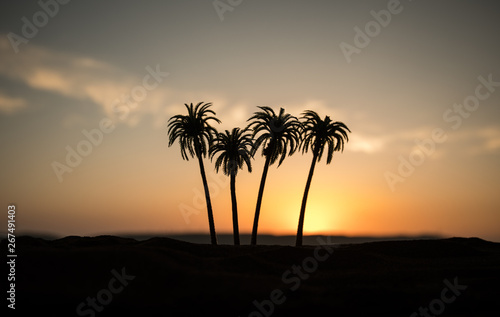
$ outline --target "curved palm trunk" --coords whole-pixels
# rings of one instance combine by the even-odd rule
[[[267,155],[262,176],[260,185],[259,190],[257,202],[253,225],[251,241],[251,245],[256,245],[257,241],[257,237],[258,223],[260,214],[260,210],[262,201],[263,193],[266,179],[268,170],[270,163],[270,157],[271,156]]]
[[[211,242],[212,245],[217,245],[217,240],[214,222],[214,220],[211,202],[208,185],[201,153],[198,146],[196,148],[196,154],[198,158],[199,165],[203,183],[207,206],[207,210],[209,223]]]
[[[316,163],[317,159],[317,155],[316,151],[315,151],[307,180],[301,207],[298,226],[297,233],[296,242],[296,246],[302,246],[303,234],[303,229],[305,213],[306,204],[308,195]]]
[[[231,200],[232,202],[232,211],[233,229],[233,233],[234,245],[240,245],[239,233],[238,222],[237,203],[236,196],[236,187],[235,189],[236,175],[232,172],[230,179]]]

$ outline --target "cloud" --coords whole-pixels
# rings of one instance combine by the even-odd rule
[[[131,95],[134,88],[143,85],[143,79],[148,73],[146,67],[156,68],[156,65],[144,65],[144,71],[137,75],[105,62],[84,56],[60,52],[31,43],[18,53],[14,54],[6,37],[0,35],[0,75],[10,80],[20,82],[36,90],[48,91],[69,98],[80,100],[88,100],[101,107],[105,116],[116,120],[120,120],[132,127],[137,125],[147,117],[151,120],[154,129],[165,129],[168,120],[172,115],[185,112],[184,103],[212,102],[218,118],[222,120],[228,129],[234,125],[245,126],[247,116],[253,112],[253,107],[249,107],[242,103],[230,104],[227,99],[213,92],[176,89],[169,86],[167,77],[155,88],[147,91],[146,98],[134,105],[127,104],[127,95]],[[67,127],[81,124],[83,119],[74,115],[63,119],[62,126]],[[116,110],[116,106],[127,106],[126,115],[119,116]],[[5,102],[4,109],[10,109],[17,104],[13,104]],[[160,65],[159,69],[163,72],[169,72]],[[21,105],[30,107],[28,102]]]
[[[383,151],[392,153],[395,155],[408,155],[414,150],[419,149],[418,142],[424,142],[425,144],[432,139],[432,134],[433,128],[428,126],[406,129],[391,133],[370,133],[369,129],[349,135],[349,142],[346,146],[346,151],[359,152],[369,154],[377,153]],[[500,152],[500,126],[487,126],[487,127],[463,129],[459,131],[445,131],[446,137],[445,142],[434,142],[434,150],[430,158],[436,160],[446,158],[450,152],[454,155],[482,155],[496,153]]]
[[[486,127],[465,128],[455,131],[445,131],[446,139],[443,143],[435,143],[436,151],[432,156],[433,159],[443,158],[445,153],[452,152],[456,155],[481,155],[493,153],[500,150],[500,126],[491,125]],[[386,138],[388,147],[394,148],[398,148],[401,153],[410,152],[412,148],[417,148],[415,141],[416,139],[420,140],[431,139],[432,135],[432,129],[428,127],[423,127],[399,132],[395,136]]]
[[[16,98],[8,96],[0,92],[0,112],[7,114],[10,114],[18,111],[26,107],[27,101],[21,98]]]
[[[74,98],[88,98],[97,103],[101,104],[121,92],[132,84],[133,76],[111,65],[88,58],[59,52],[32,44],[28,45],[24,50],[15,55],[11,50],[6,37],[2,36],[0,40],[0,53],[3,57],[0,63],[0,74],[8,78],[22,82],[35,89],[50,91]],[[111,97],[106,98],[107,94]],[[99,92],[98,94],[92,92]]]
[[[169,85],[169,77],[165,78],[157,87],[148,91],[145,99],[132,107],[125,119],[119,119],[113,107],[119,101],[124,102],[124,96],[130,95],[135,87],[143,85],[143,78],[148,73],[146,66],[154,69],[156,65],[145,65],[141,73],[132,73],[108,63],[84,56],[57,51],[31,43],[18,53],[14,55],[7,37],[0,34],[0,76],[10,80],[20,82],[35,90],[47,91],[69,98],[80,100],[87,100],[99,106],[104,116],[122,121],[132,127],[136,126],[148,117],[155,129],[165,129],[169,118],[176,113],[185,113],[184,103],[212,102],[218,118],[222,121],[219,130],[230,129],[237,126],[245,127],[248,119],[258,108],[248,100],[232,100],[222,93],[201,90],[197,91],[174,88]],[[428,126],[404,129],[399,131],[390,131],[389,127],[382,127],[374,125],[368,113],[350,112],[343,108],[329,106],[324,100],[312,98],[283,106],[287,112],[299,117],[305,109],[313,110],[323,117],[328,114],[334,120],[345,122],[353,132],[349,136],[349,142],[346,146],[346,151],[350,151],[371,154],[389,150],[396,153],[409,153],[415,145],[415,139],[431,138],[433,127]],[[474,131],[462,130],[449,135],[450,143],[465,142],[469,151],[475,153],[488,153],[500,150],[500,127],[489,127]],[[30,107],[29,101],[23,98],[9,96],[0,92],[0,113],[11,114]],[[83,117],[85,109],[63,119],[61,123],[64,127],[80,126],[85,123]],[[281,105],[269,105],[278,111]],[[160,65],[161,72],[169,72]]]
[[[149,72],[145,69],[142,75],[133,74],[110,64],[87,57],[73,54],[59,52],[33,44],[28,44],[23,50],[16,54],[13,53],[6,36],[0,36],[0,75],[10,80],[20,82],[36,90],[48,91],[67,97],[80,100],[88,100],[100,106],[107,117],[116,118],[116,113],[112,110],[117,100],[123,100],[125,95],[130,95],[134,87],[143,85],[143,77]],[[165,113],[161,109],[167,100],[168,95],[164,81],[155,88],[148,91],[146,98],[129,112],[135,116],[130,115],[125,121],[130,124],[137,123],[142,115],[147,113],[156,115]],[[30,106],[18,100],[2,98],[2,110],[12,109],[23,106]],[[155,65],[144,65],[150,67],[155,69]]]
[[[381,137],[370,137],[357,133],[358,134],[353,134],[349,136],[349,140],[348,145],[345,146],[346,150],[356,152],[372,153],[381,151],[384,147],[387,141],[387,138]]]
[[[486,151],[493,151],[500,150],[500,128],[498,127],[487,127],[489,128],[484,128],[478,131],[478,135],[483,141],[483,149]]]
[[[352,125],[346,123],[352,132],[349,135],[349,141],[345,147],[346,151],[359,152],[370,154],[390,150],[399,153],[403,153],[411,151],[415,146],[415,139],[421,140],[430,137],[432,129],[428,127],[411,128],[390,133],[376,125],[365,124],[365,121],[355,119]]]
[[[500,150],[500,127],[496,126],[487,126],[489,127],[477,128],[479,129],[465,131],[462,133],[456,135],[456,142],[468,145],[465,149],[468,154],[475,155],[489,154]]]

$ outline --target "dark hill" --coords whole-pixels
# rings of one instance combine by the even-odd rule
[[[500,280],[500,244],[473,238],[468,239],[460,238],[429,240],[387,241],[325,247],[307,246],[299,248],[273,245],[259,246],[215,246],[185,242],[167,238],[153,238],[142,241],[111,236],[85,237],[71,236],[56,240],[27,237],[19,237],[16,242],[16,313],[28,316],[121,316],[269,316],[271,299],[278,303],[272,305],[272,316],[324,316],[326,311],[328,316],[408,316],[433,302],[435,311],[447,282],[468,286],[450,303],[443,304],[443,316],[491,316],[493,312],[497,312]],[[130,276],[122,285],[116,281],[116,275]],[[87,300],[98,297],[94,307]],[[7,241],[2,239],[2,248],[6,250]],[[263,304],[262,313],[256,307]]]

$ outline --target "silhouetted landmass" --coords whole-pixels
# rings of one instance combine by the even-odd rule
[[[345,236],[340,235],[336,236],[329,236],[329,241],[333,244],[346,244],[372,242],[378,241],[401,240],[439,239],[443,237],[437,235],[399,236],[381,236],[377,237],[373,236]],[[291,246],[295,245],[296,239],[296,235],[273,235],[259,234],[259,245],[287,245]],[[188,242],[202,244],[206,244],[210,243],[209,236],[206,234],[199,233],[201,234],[182,234],[166,235],[162,237],[171,238]],[[307,236],[304,236],[304,245],[318,245],[318,238],[326,239],[326,236],[322,235],[311,235]],[[217,236],[219,243],[228,245],[233,244],[232,235],[228,234],[218,234]],[[141,234],[131,234],[129,235],[121,235],[121,236],[133,238],[137,240],[144,240],[159,236],[161,235]],[[241,243],[248,245],[251,241],[251,234],[240,234]]]
[[[282,303],[274,306],[272,316],[324,316],[326,311],[328,316],[408,316],[441,297],[445,280],[468,286],[450,303],[445,305],[443,316],[489,316],[498,311],[498,286],[500,282],[500,244],[473,238],[465,238],[389,241],[335,245],[331,249],[314,246],[295,247],[279,245],[242,246],[198,244],[167,238],[152,238],[140,241],[135,239],[110,236],[86,237],[71,236],[54,240],[26,236],[16,238],[16,313],[35,316],[78,316],[76,308],[90,298],[105,294],[101,290],[108,289],[113,270],[135,276],[95,316],[247,316],[256,309],[254,301],[266,303],[274,290],[280,290]],[[293,267],[309,265],[308,272],[302,269],[301,274],[292,273]],[[315,269],[313,258],[318,255],[322,256]],[[1,249],[6,250],[7,242],[4,238]],[[290,236],[290,243],[294,243],[295,236]],[[232,236],[228,235],[228,243],[232,242]]]
[[[381,241],[402,240],[442,239],[444,237],[437,234],[422,234],[420,235],[404,235],[382,236],[358,236],[328,235],[329,241],[333,244],[350,244]],[[149,233],[120,233],[115,235],[125,238],[130,238],[141,241],[157,237],[169,238],[199,244],[210,244],[210,237],[208,233],[195,233],[173,234]],[[296,235],[281,235],[259,234],[259,244],[264,245],[287,245],[291,246],[295,245]],[[51,240],[59,239],[62,237],[48,233],[44,233],[32,232],[22,235]],[[220,244],[233,245],[233,234],[226,233],[217,234],[217,238]],[[318,245],[317,238],[327,239],[325,235],[309,235],[304,237],[304,245]],[[251,238],[251,234],[244,234],[240,234],[242,244],[250,244]],[[1,232],[0,236],[6,236],[7,232]]]

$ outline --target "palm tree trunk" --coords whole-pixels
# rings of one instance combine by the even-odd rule
[[[317,158],[317,154],[315,150],[313,157],[313,160],[310,169],[305,189],[300,212],[299,221],[297,232],[296,242],[296,246],[302,246],[303,230],[305,211],[307,200],[308,194],[310,187],[315,167]]]
[[[212,245],[217,245],[217,240],[214,222],[214,220],[211,202],[208,185],[206,176],[203,162],[201,152],[199,149],[199,146],[196,146],[196,155],[197,155],[200,168],[205,194],[207,206],[208,219],[209,223],[211,242]]]
[[[270,155],[267,155],[261,180],[258,196],[254,220],[252,232],[251,245],[256,245],[257,241],[257,236],[258,224],[260,212],[265,183],[269,166],[270,164]]]
[[[231,195],[232,207],[233,232],[234,245],[240,245],[239,233],[238,222],[237,201],[236,198],[236,189],[235,185],[236,179],[236,175],[233,173],[231,173],[230,184]]]

